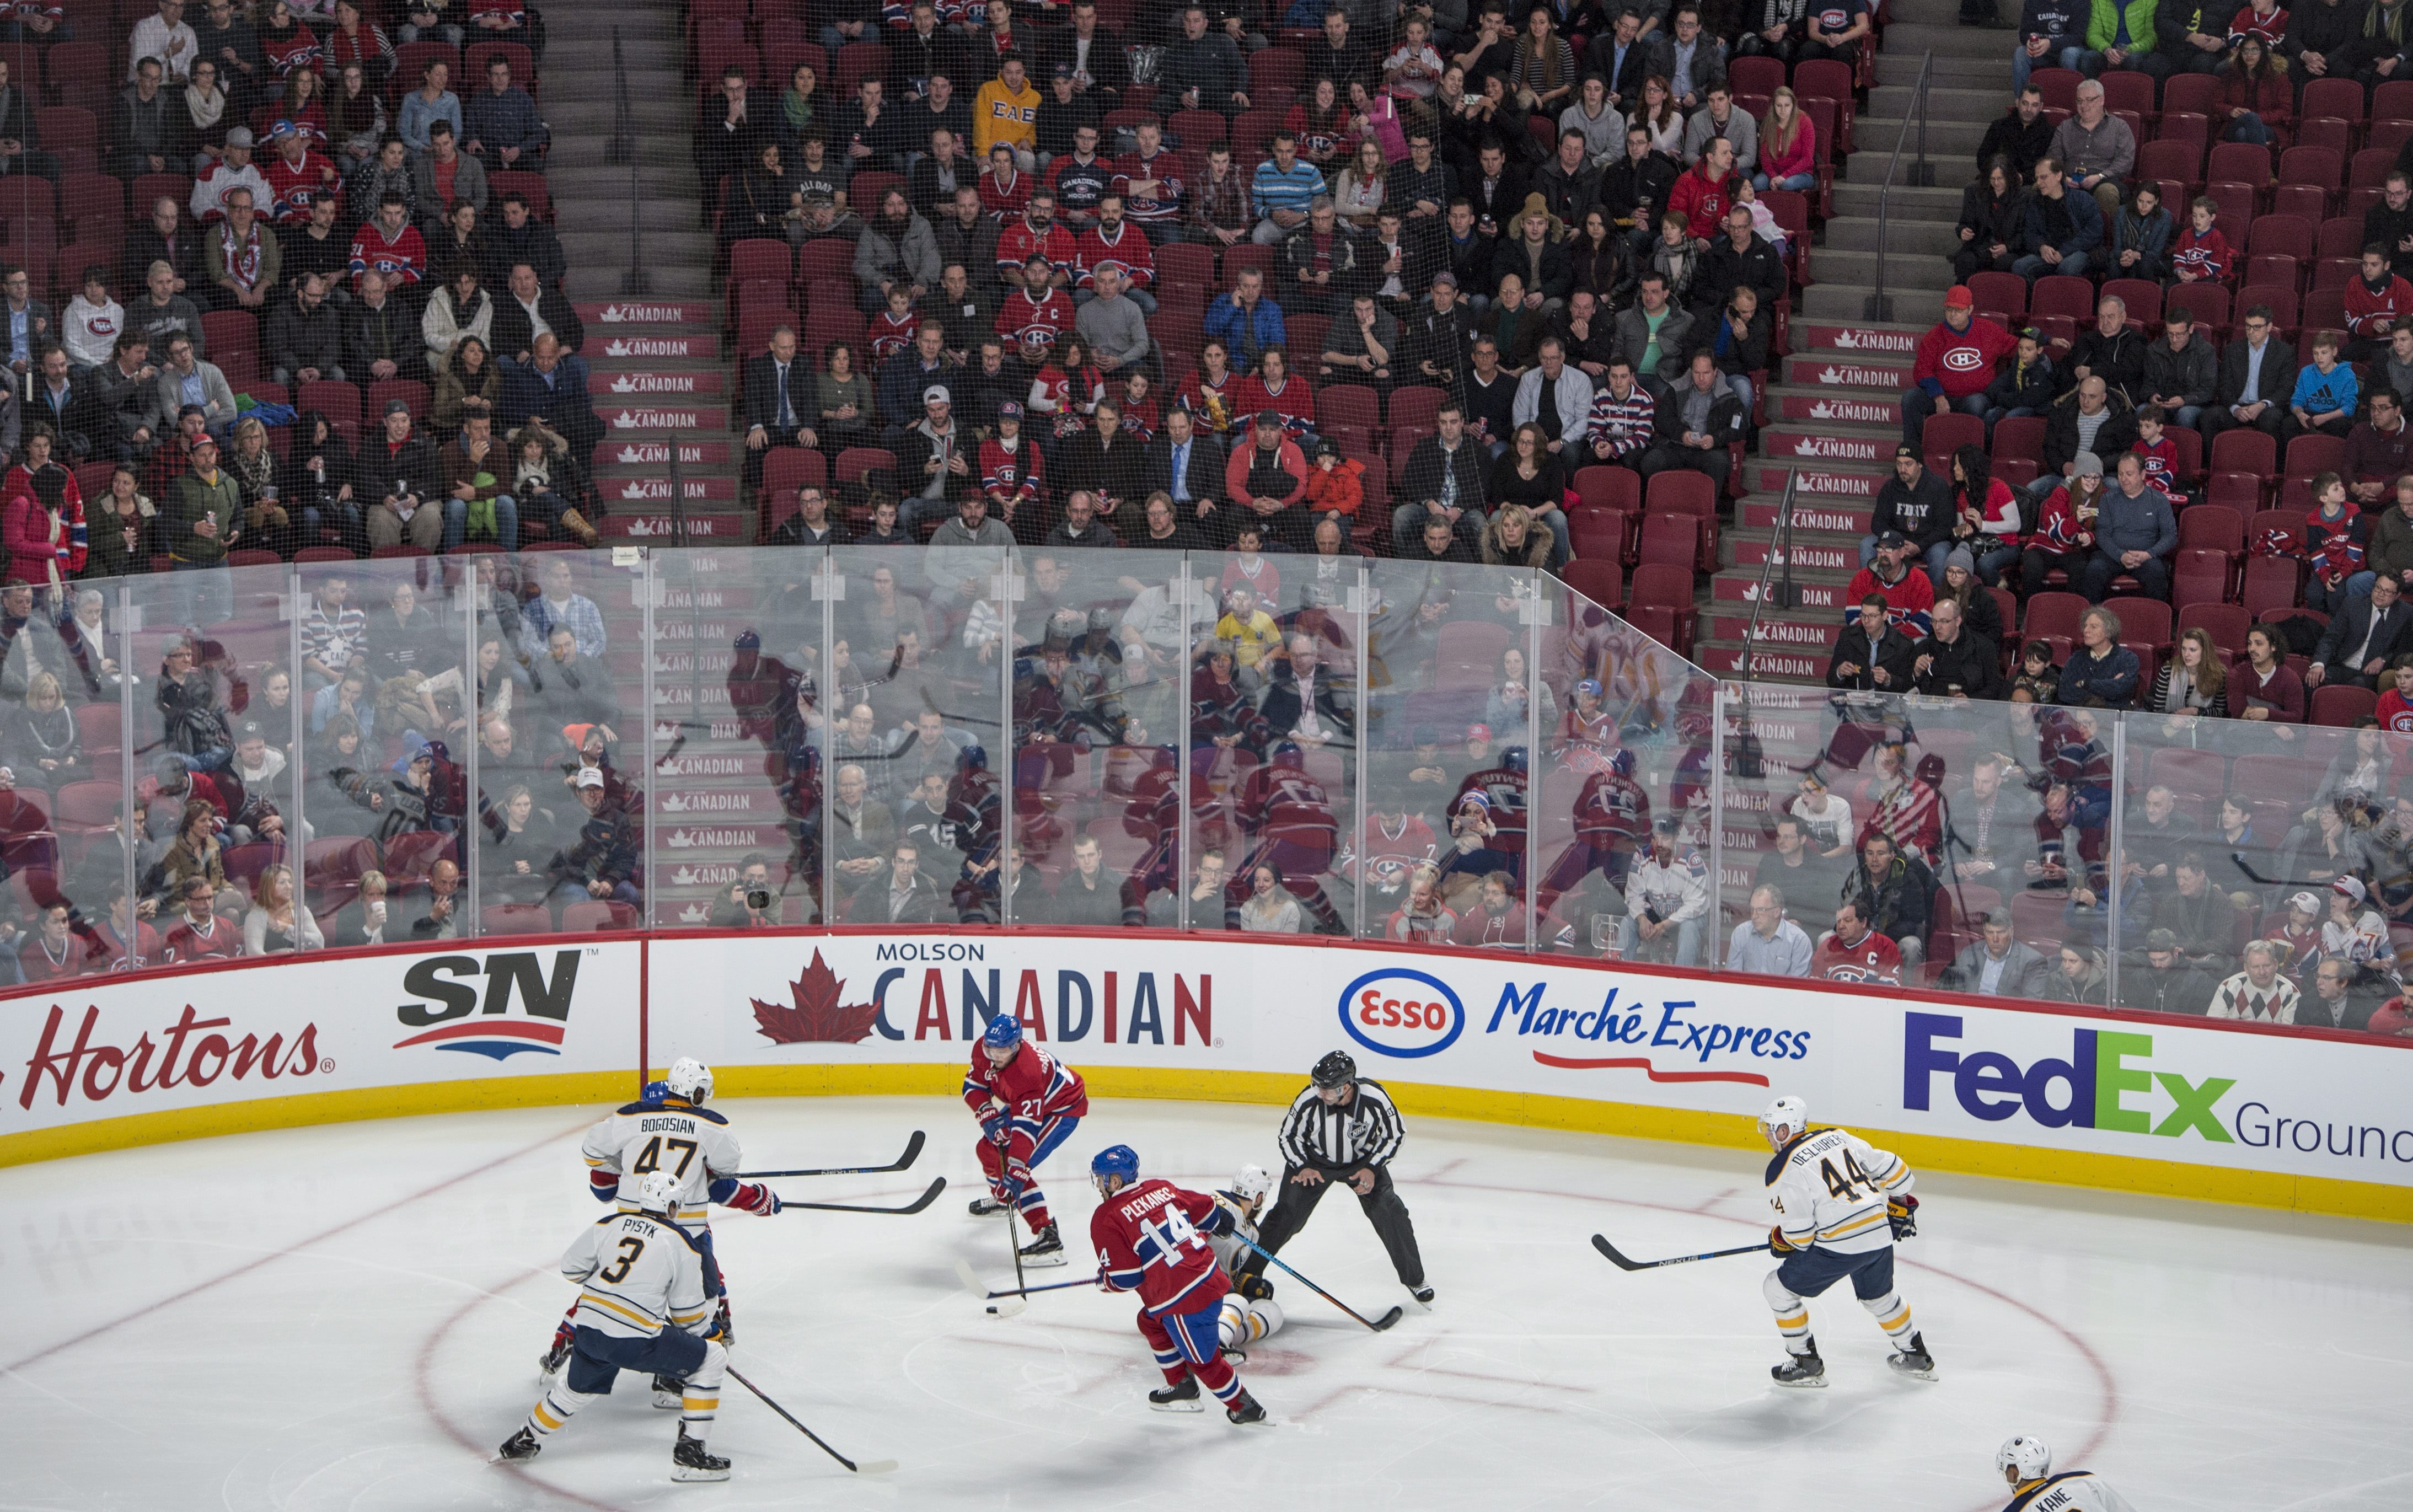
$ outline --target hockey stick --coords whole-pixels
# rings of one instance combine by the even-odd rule
[[[897,1461],[890,1460],[857,1462],[841,1454],[733,1367],[729,1367],[726,1373],[852,1473],[869,1475],[886,1474],[897,1469]]]
[[[736,1178],[744,1180],[860,1174],[878,1174],[900,1171],[910,1168],[925,1146],[925,1134],[918,1130],[912,1134],[902,1154],[893,1163],[882,1165],[842,1168],[822,1168],[740,1173]]]
[[[908,1215],[921,1212],[929,1206],[945,1187],[945,1178],[939,1176],[920,1196],[907,1206],[893,1208],[781,1200],[780,1211],[813,1210],[884,1215]]]
[[[1241,1243],[1284,1271],[1362,1325],[1376,1332],[1384,1331],[1399,1322],[1403,1313],[1402,1308],[1396,1305],[1378,1320],[1369,1320],[1251,1240],[1235,1234]]]
[[[1745,1253],[1764,1253],[1769,1249],[1766,1239],[1754,1244],[1652,1261],[1636,1261],[1621,1253],[1602,1236],[1595,1233],[1591,1239],[1592,1245],[1610,1261],[1621,1268],[1631,1272]]]
[[[1100,1275],[1058,1282],[1021,1286],[1011,1290],[986,1290],[968,1263],[958,1259],[956,1268],[959,1278],[972,1294],[986,1301],[1021,1297],[1046,1291],[1093,1285],[1099,1281]]]

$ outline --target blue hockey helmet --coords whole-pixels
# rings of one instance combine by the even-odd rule
[[[1091,1170],[1093,1180],[1102,1183],[1108,1178],[1113,1178],[1121,1184],[1128,1185],[1136,1180],[1139,1168],[1139,1157],[1130,1146],[1118,1144],[1101,1150],[1092,1158]]]
[[[658,1079],[645,1082],[641,1096],[641,1101],[659,1104],[671,1095],[667,1082]]]
[[[1527,749],[1521,746],[1513,746],[1505,749],[1502,753],[1501,763],[1504,769],[1520,774],[1529,771],[1529,761]]]
[[[1621,777],[1631,778],[1636,765],[1635,755],[1631,748],[1621,748],[1610,756],[1610,769]]]
[[[1019,1047],[1023,1038],[1022,1027],[1017,1019],[1010,1014],[999,1013],[989,1021],[982,1037],[984,1045],[992,1050],[1012,1051]]]
[[[977,744],[968,744],[958,750],[956,757],[956,768],[958,772],[987,769],[988,760],[984,748]]]

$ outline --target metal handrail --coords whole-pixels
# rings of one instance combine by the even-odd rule
[[[628,220],[629,249],[620,289],[622,298],[643,298],[651,294],[651,281],[642,250],[642,208],[640,165],[633,109],[619,27],[613,27],[613,63],[614,81],[614,129],[607,146],[607,163],[628,166]]]
[[[1746,630],[1742,662],[1739,670],[1744,679],[1753,676],[1758,649],[1757,636],[1763,613],[1774,598],[1781,608],[1791,609],[1799,606],[1799,587],[1793,580],[1791,536],[1798,488],[1798,469],[1788,469],[1780,503],[1779,515]],[[1783,581],[1773,584],[1769,581],[1782,561]]]
[[[1928,95],[1932,80],[1934,55],[1931,52],[1922,53],[1919,71],[1913,88],[1912,111],[1906,113],[1888,159],[1887,172],[1880,188],[1877,217],[1878,222],[1874,287],[1864,304],[1864,319],[1873,322],[1891,320],[1891,298],[1885,286],[1889,238],[1890,199],[1900,170],[1902,151],[1911,135],[1911,115],[1915,113],[1917,126],[1917,159],[1907,184],[1911,186],[1932,186],[1933,170],[1927,157]]]

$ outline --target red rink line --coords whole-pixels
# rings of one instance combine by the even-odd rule
[[[1997,1289],[1944,1267],[1898,1257],[1898,1263],[1947,1279],[2027,1315],[2060,1336],[2087,1364],[2095,1375],[2104,1404],[2091,1436],[2066,1459],[2056,1453],[2057,1463],[2079,1466],[2094,1460],[2119,1416],[2122,1402],[2119,1388],[2108,1366],[2085,1340],[2067,1326],[2028,1303]],[[1406,1184],[1606,1203],[1624,1207],[1705,1217],[1758,1227],[1754,1222],[1664,1204],[1570,1192],[1561,1189],[1537,1189],[1505,1186],[1492,1183],[1428,1179]],[[1991,1509],[1999,1505],[1996,1500],[1988,1500],[1981,1506]]]
[[[522,1149],[432,1184],[397,1200],[371,1209],[287,1247],[258,1257],[235,1268],[130,1312],[1,1367],[0,1372],[17,1372],[67,1350],[307,1249],[401,1208],[407,1207],[466,1180],[511,1164],[588,1126],[585,1119],[577,1126],[544,1137]]]

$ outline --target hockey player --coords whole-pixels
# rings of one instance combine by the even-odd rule
[[[2019,1435],[2005,1442],[1996,1456],[1997,1470],[2015,1493],[2003,1512],[2132,1512],[2132,1505],[2110,1485],[2085,1470],[2051,1474],[2051,1451],[2048,1444],[2034,1436]]]
[[[685,1382],[672,1475],[678,1481],[726,1481],[730,1461],[705,1449],[728,1358],[726,1337],[714,1316],[712,1266],[706,1247],[676,1222],[685,1183],[666,1165],[636,1177],[625,1208],[588,1226],[564,1252],[563,1274],[583,1287],[572,1312],[574,1346],[561,1378],[548,1385],[519,1430],[499,1447],[501,1460],[521,1462],[538,1456],[545,1440],[592,1400],[610,1393],[619,1371],[627,1368]]]
[[[1232,1288],[1221,1299],[1218,1331],[1225,1357],[1245,1361],[1247,1346],[1280,1330],[1284,1321],[1281,1311],[1272,1299],[1272,1285],[1258,1275],[1244,1275],[1241,1263],[1254,1254],[1248,1246],[1258,1238],[1257,1220],[1274,1182],[1266,1169],[1252,1164],[1242,1167],[1235,1176],[1231,1188],[1213,1193],[1215,1202],[1232,1216],[1230,1231],[1209,1236],[1208,1242]]]
[[[969,1205],[974,1216],[992,1214],[1010,1205],[1017,1207],[1034,1238],[1020,1251],[1025,1265],[1064,1265],[1063,1244],[1032,1171],[1073,1133],[1088,1109],[1082,1077],[1036,1045],[1025,1044],[1021,1024],[1009,1013],[995,1015],[972,1052],[961,1095],[981,1122],[984,1136],[977,1152],[990,1186],[990,1195]]]
[[[1887,1363],[1900,1373],[1932,1381],[1935,1365],[1893,1284],[1893,1243],[1915,1233],[1917,1199],[1909,1193],[1914,1180],[1907,1164],[1839,1128],[1810,1132],[1804,1100],[1788,1095],[1773,1101],[1759,1118],[1759,1130],[1775,1152],[1765,1178],[1777,1221],[1769,1232],[1770,1252],[1784,1258],[1763,1284],[1790,1357],[1770,1374],[1783,1386],[1826,1386],[1806,1302],[1848,1275],[1856,1296],[1897,1346]]]
[[[712,1247],[708,1204],[717,1203],[768,1217],[779,1211],[778,1198],[762,1184],[737,1181],[740,1149],[722,1115],[703,1107],[714,1086],[710,1069],[689,1057],[675,1061],[662,1080],[647,1084],[641,1101],[621,1107],[590,1129],[581,1147],[589,1171],[590,1193],[600,1202],[615,1202],[622,1212],[633,1210],[638,1182],[651,1171],[667,1170],[674,1178],[680,1202],[675,1220],[693,1234],[704,1258],[704,1275],[723,1337],[734,1341],[726,1290]],[[540,1364],[542,1374],[551,1377],[570,1358],[575,1307]],[[656,1406],[678,1406],[679,1382],[666,1376],[655,1382]]]
[[[1092,1179],[1101,1199],[1091,1217],[1091,1237],[1100,1263],[1099,1285],[1105,1291],[1139,1291],[1144,1305],[1136,1319],[1168,1384],[1147,1395],[1153,1409],[1169,1412],[1201,1412],[1201,1384],[1225,1404],[1228,1420],[1238,1425],[1262,1424],[1267,1416],[1221,1355],[1220,1327],[1227,1282],[1209,1237],[1233,1233],[1236,1211],[1206,1195],[1176,1187],[1162,1178],[1139,1179],[1137,1153],[1118,1144],[1100,1151],[1091,1162]]]

